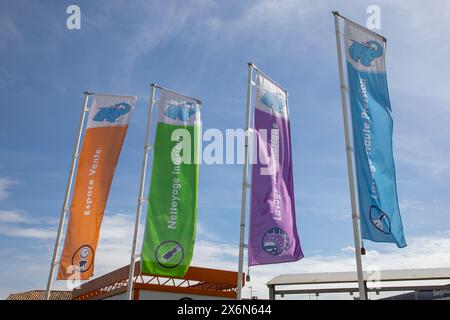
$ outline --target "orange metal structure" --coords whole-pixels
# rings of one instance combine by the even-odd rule
[[[141,274],[140,269],[140,263],[136,261],[135,268],[135,274],[133,283],[134,295],[134,300],[139,300],[140,292],[143,291],[174,293],[205,296],[206,300],[208,296],[212,297],[228,299],[236,299],[237,295],[237,272],[196,267],[190,267],[185,276],[181,278],[161,276],[150,274]],[[73,300],[86,300],[103,299],[125,293],[128,285],[128,280],[129,266],[125,266],[110,273],[99,277],[80,286],[80,288],[73,291]],[[243,275],[243,281],[245,281],[245,275]]]

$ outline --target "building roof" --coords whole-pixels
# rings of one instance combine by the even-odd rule
[[[12,294],[9,295],[6,300],[44,300],[46,291],[44,290],[31,290],[33,291],[29,291]],[[72,291],[51,291],[50,300],[72,300]]]
[[[363,276],[366,287],[366,292],[374,292],[378,294],[381,292],[400,292],[404,291],[427,292],[437,292],[438,295],[443,296],[443,292],[450,291],[450,284],[438,284],[436,283],[450,280],[450,268],[433,268],[431,269],[382,270],[370,271],[364,271]],[[300,294],[311,294],[348,293],[352,294],[359,291],[356,285],[358,282],[356,270],[353,272],[308,273],[302,274],[288,274],[280,275],[270,280],[267,284],[271,299],[275,299],[275,295]],[[422,298],[416,295],[415,298]]]
[[[375,275],[377,280],[378,281],[398,281],[421,280],[443,280],[450,279],[450,268],[434,268],[430,269],[417,269],[395,270],[380,270],[375,272],[365,271],[364,274],[364,280],[367,281],[373,280]],[[279,285],[314,284],[348,283],[358,281],[356,272],[333,272],[329,273],[315,273],[293,274],[282,274],[270,280],[267,284],[268,286]]]

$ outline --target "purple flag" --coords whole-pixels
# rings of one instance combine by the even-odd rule
[[[254,126],[256,140],[254,144],[251,191],[250,226],[248,252],[248,266],[296,261],[303,257],[296,226],[291,149],[290,125],[288,117],[287,100],[287,92],[272,81],[258,72],[256,76]]]

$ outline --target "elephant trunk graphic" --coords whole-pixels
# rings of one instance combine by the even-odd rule
[[[186,106],[174,105],[169,104],[165,112],[164,113],[165,116],[173,120],[184,121],[188,121],[192,116],[198,112],[198,111],[193,104],[187,102]]]
[[[367,44],[371,47],[372,53],[372,57],[377,58],[382,56],[383,52],[383,48],[380,43],[379,43],[376,41],[368,41]]]
[[[95,116],[94,115],[93,121],[101,122],[103,121],[107,121],[111,123],[112,123],[116,122],[119,117],[127,113],[131,110],[131,106],[127,103],[119,103],[112,106],[108,107],[99,108],[99,110]]]
[[[349,49],[349,53],[352,59],[356,62],[362,62],[360,63],[367,67],[370,67],[372,61],[377,58],[381,57],[383,53],[383,49],[382,45],[378,42],[373,40],[361,43],[352,40],[353,42]]]
[[[268,107],[272,108],[275,112],[282,113],[286,106],[284,101],[279,97],[270,92],[266,92],[261,98],[261,102]]]

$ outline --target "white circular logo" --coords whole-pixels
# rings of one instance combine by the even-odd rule
[[[90,249],[87,247],[85,247],[81,249],[80,253],[80,257],[83,258],[87,258],[88,254],[89,256]]]

